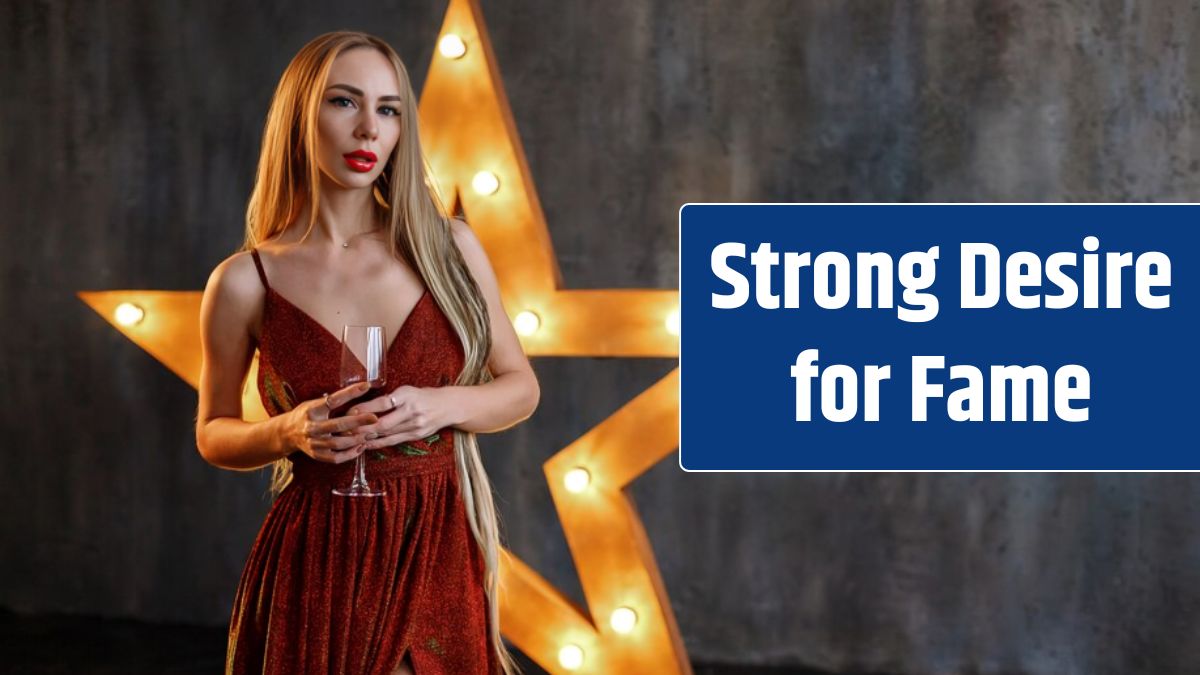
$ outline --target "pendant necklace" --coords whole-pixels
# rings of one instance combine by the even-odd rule
[[[350,243],[356,238],[367,234],[371,234],[382,231],[379,229],[359,233],[350,237],[340,245],[344,250],[348,250]]]

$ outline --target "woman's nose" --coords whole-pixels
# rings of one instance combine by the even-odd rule
[[[378,133],[378,125],[373,115],[369,112],[365,112],[360,118],[357,131],[359,136],[368,139],[375,139]]]

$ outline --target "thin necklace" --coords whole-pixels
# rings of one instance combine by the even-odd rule
[[[356,238],[368,234],[372,234],[378,232],[382,230],[382,228],[378,229],[359,233],[351,236],[341,245],[344,250],[348,249],[351,242]]]

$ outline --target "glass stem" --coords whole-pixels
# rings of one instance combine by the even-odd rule
[[[365,475],[365,452],[356,457],[355,474],[353,481],[353,485],[356,487],[366,488],[368,487]]]

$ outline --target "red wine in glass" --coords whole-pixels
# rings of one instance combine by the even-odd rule
[[[361,382],[368,382],[371,388],[361,396],[330,411],[330,417],[342,415],[356,402],[368,400],[383,394],[386,384],[386,366],[385,359],[387,342],[384,328],[380,326],[345,325],[343,330],[340,371],[340,384],[342,388]],[[366,480],[364,454],[356,457],[353,479],[350,485],[333,489],[333,493],[340,496],[359,497],[369,497],[384,496],[384,491],[371,488]]]
[[[384,386],[372,386],[365,392],[359,396],[352,399],[335,408],[330,411],[329,418],[344,416],[351,407],[358,403],[372,400],[385,394],[388,388],[385,384]],[[347,386],[353,382],[344,385]]]

